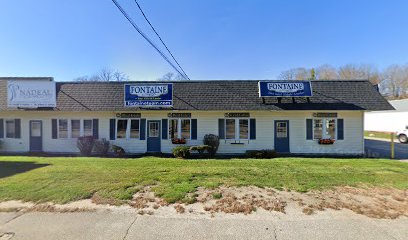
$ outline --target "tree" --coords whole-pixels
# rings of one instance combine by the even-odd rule
[[[383,82],[382,91],[386,92],[392,98],[398,98],[402,96],[406,96],[407,92],[407,76],[408,70],[405,69],[408,67],[402,67],[398,65],[394,64],[395,65],[391,65],[384,70],[383,77]]]
[[[314,68],[313,67],[310,71],[310,76],[309,80],[316,80],[316,73]]]
[[[331,65],[325,64],[326,65],[322,65],[316,69],[316,79],[321,80],[332,80],[339,79],[337,71],[337,69]]]
[[[339,74],[339,78],[343,80],[368,80],[374,84],[378,84],[381,81],[379,72],[378,71],[374,66],[367,64],[362,64],[358,65],[354,64],[347,64],[345,65],[340,67],[338,71]]]
[[[128,81],[129,79],[128,75],[120,71],[105,67],[95,74],[91,75],[90,77],[86,75],[73,79],[76,81],[90,82],[105,81]]]
[[[177,75],[171,72],[169,72],[165,74],[161,77],[156,80],[161,81],[180,81],[185,80],[185,77],[181,76],[183,75],[177,74]]]
[[[281,73],[278,78],[282,80],[306,80],[310,78],[310,71],[305,68],[293,68],[282,72]]]

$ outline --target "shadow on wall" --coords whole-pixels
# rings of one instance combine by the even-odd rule
[[[40,164],[33,162],[14,162],[0,161],[0,179],[3,178],[26,172],[39,168],[48,166],[51,164]]]

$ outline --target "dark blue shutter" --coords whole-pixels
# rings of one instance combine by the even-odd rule
[[[162,119],[162,139],[166,140],[167,138],[168,140],[168,119]]]
[[[340,140],[344,140],[344,120],[342,119],[338,119],[337,122],[337,139]]]
[[[306,139],[309,140],[313,140],[313,120],[311,119],[306,119]]]
[[[100,138],[99,137],[99,120],[97,119],[93,119],[93,137],[96,139]]]
[[[256,119],[250,119],[250,139],[256,139]]]
[[[20,137],[21,139],[21,120],[19,119],[15,119],[15,138],[19,139]]]
[[[219,119],[218,124],[219,139],[225,139],[225,120],[223,119]]]
[[[110,119],[110,140],[115,140],[116,126],[116,119]]]
[[[196,140],[197,138],[197,119],[191,119],[191,139]]]
[[[146,138],[146,119],[141,119],[140,128],[140,140],[145,140]]]
[[[52,119],[52,139],[56,139],[58,138],[57,123],[57,119]]]
[[[4,120],[2,119],[0,119],[0,138],[4,138]]]

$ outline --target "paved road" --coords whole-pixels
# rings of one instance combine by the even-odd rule
[[[75,213],[27,213],[20,216],[16,213],[0,213],[0,240],[16,240],[25,239],[29,240],[46,239],[60,239],[67,240],[74,239],[78,240],[85,239],[89,240],[96,239],[106,240],[143,239],[192,239],[196,240],[205,239],[268,239],[272,240],[299,239],[374,239],[378,240],[385,239],[408,240],[408,218],[393,220],[384,220],[372,219],[355,214],[350,217],[334,218],[328,215],[315,215],[292,218],[254,218],[246,216],[236,216],[232,218],[186,217],[141,216],[134,213],[92,212],[79,212]]]
[[[390,156],[390,142],[388,141],[379,140],[365,139],[365,150],[369,157],[382,157],[389,158]],[[408,144],[402,144],[396,141],[395,146],[395,159],[408,159]]]

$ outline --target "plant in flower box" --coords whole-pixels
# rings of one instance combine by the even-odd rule
[[[323,145],[327,145],[334,144],[335,140],[333,139],[319,139],[318,143]]]
[[[184,138],[173,138],[172,141],[173,144],[186,144],[186,139]]]

